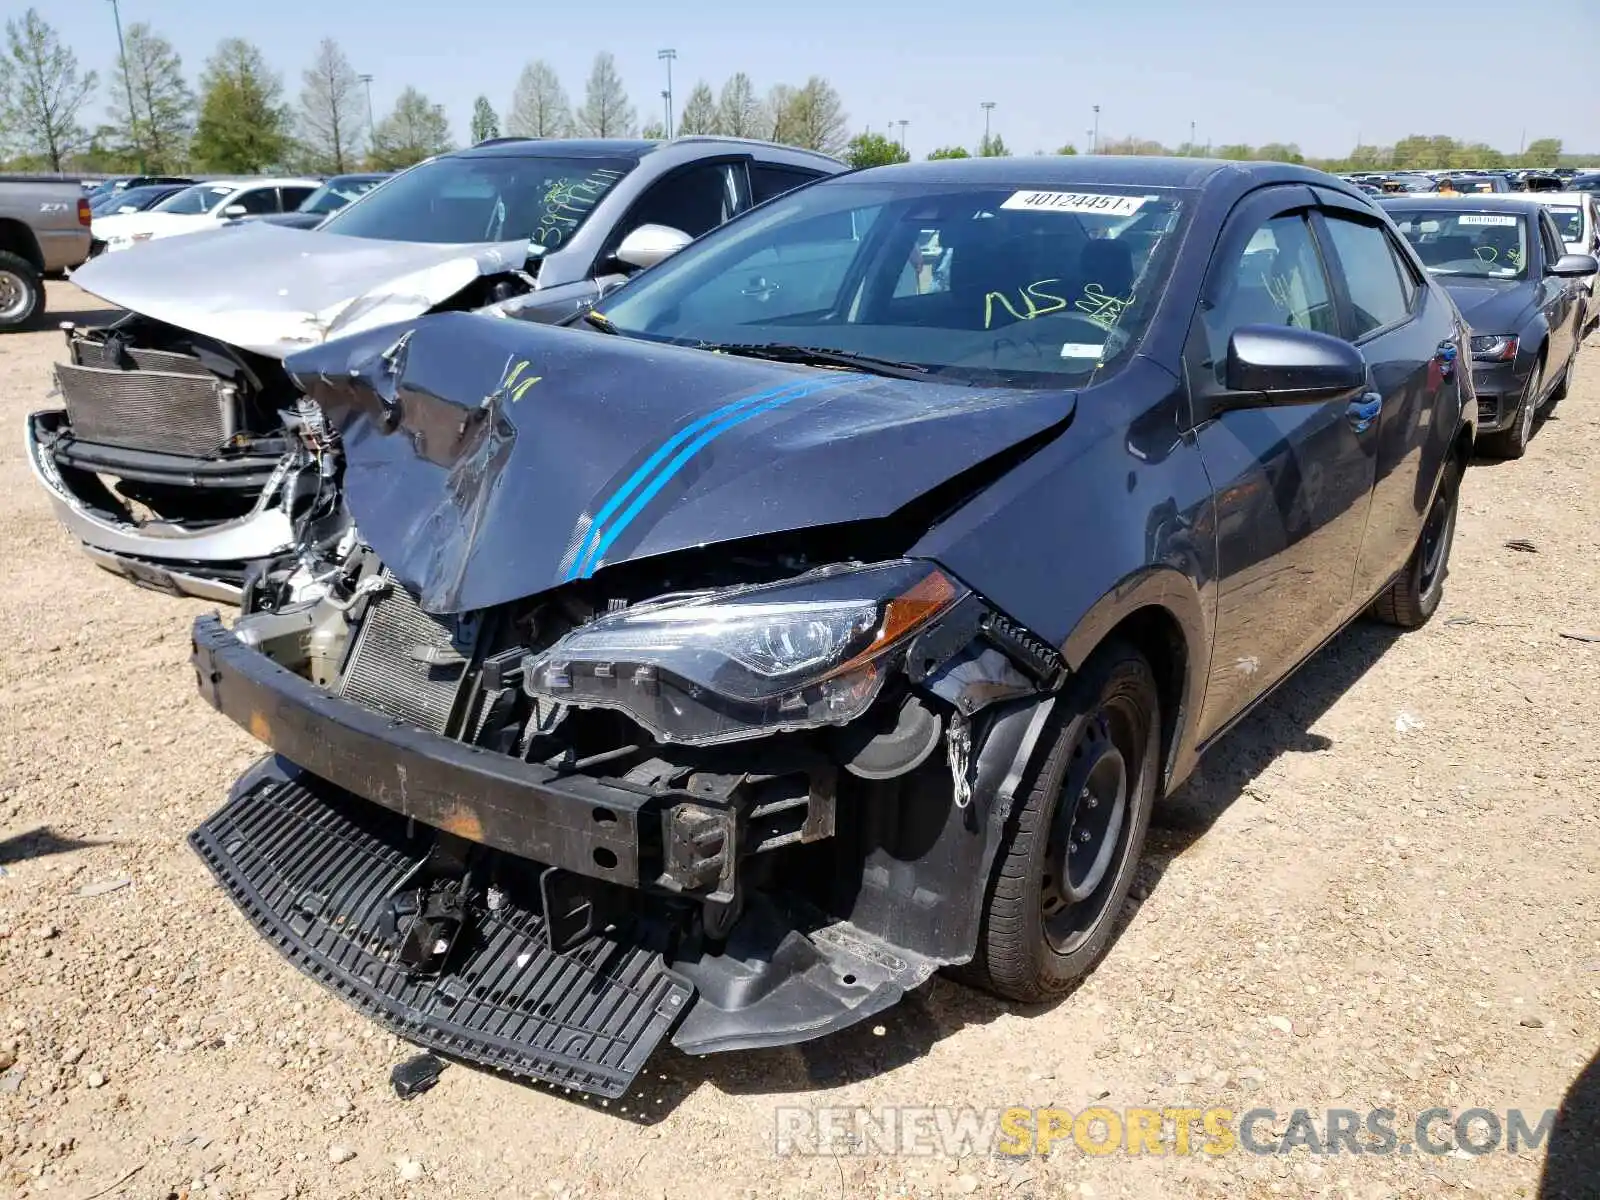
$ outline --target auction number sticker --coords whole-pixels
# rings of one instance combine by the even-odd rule
[[[1103,344],[1078,343],[1066,343],[1061,348],[1060,357],[1064,358],[1085,359],[1098,359],[1104,349]]]
[[[1096,214],[1120,217],[1130,216],[1139,211],[1146,201],[1145,197],[1126,195],[1027,190],[1016,192],[1001,204],[1002,209]]]
[[[1491,214],[1463,214],[1458,219],[1458,224],[1465,226],[1495,226],[1514,227],[1518,224],[1519,218],[1513,215]]]

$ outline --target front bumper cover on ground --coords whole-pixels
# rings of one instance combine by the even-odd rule
[[[633,934],[604,931],[553,957],[555,964],[591,953],[593,938],[609,939],[604,962],[626,961],[634,979],[657,969],[688,989],[663,991],[667,1026],[633,1017],[617,1054],[633,1067],[682,1012],[672,1042],[690,1054],[783,1045],[823,1036],[884,1010],[930,977],[940,963],[895,946],[844,921],[754,895],[718,953],[680,944],[669,964],[640,929],[659,929],[668,912],[657,882],[671,805],[697,798],[550,768],[437,735],[330,694],[250,648],[211,615],[195,621],[192,653],[202,697],[278,753],[238,783],[227,806],[194,834],[194,844],[253,923],[298,965],[413,1040],[514,1073],[612,1096],[632,1076],[606,1059],[612,1081],[586,1082],[547,1054],[548,1021],[522,1022],[509,1050],[463,1034],[437,996],[426,1001],[405,973],[377,968],[351,974],[314,941],[321,927],[295,906],[324,912],[329,891],[344,886],[326,856],[301,868],[285,846],[319,844],[332,813],[371,830],[378,843],[354,876],[365,876],[402,847],[397,831],[429,837],[431,827],[525,860],[530,879],[553,870],[621,886],[639,896]],[[230,831],[240,822],[258,821],[257,808],[284,812],[272,851],[251,865],[248,840]],[[524,939],[548,938],[537,904],[522,917]],[[499,953],[487,930],[472,954]],[[275,875],[293,875],[301,887],[269,886]],[[631,983],[613,998],[618,1006],[633,1005]],[[620,984],[604,981],[585,986],[604,994]],[[362,913],[341,912],[347,925]]]
[[[261,457],[202,461],[171,455],[100,447],[74,440],[57,450],[66,430],[65,412],[32,413],[26,429],[27,457],[35,477],[47,493],[58,518],[97,563],[136,582],[165,591],[237,604],[242,576],[249,563],[284,554],[293,544],[294,530],[271,485],[281,460]],[[196,527],[157,521],[135,524],[76,495],[63,476],[57,456],[78,469],[126,476],[134,472],[145,481],[171,481],[222,487],[261,488],[260,499],[246,516]]]

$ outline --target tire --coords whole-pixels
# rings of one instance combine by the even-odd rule
[[[27,328],[42,311],[44,306],[44,288],[42,276],[28,261],[13,253],[0,250],[0,332]]]
[[[1035,1003],[1063,994],[1088,973],[1108,947],[1121,923],[1121,910],[1136,874],[1161,773],[1159,696],[1152,668],[1137,650],[1118,640],[1102,645],[1071,682],[1045,735],[1051,748],[1005,834],[985,901],[977,953],[962,977],[1003,998]],[[1074,864],[1064,852],[1069,842],[1088,850],[1081,862]],[[1072,809],[1061,808],[1070,795],[1075,802]],[[1076,903],[1062,893],[1078,891]]]
[[[1447,466],[1415,547],[1402,573],[1373,603],[1371,613],[1379,621],[1408,630],[1420,627],[1430,619],[1442,598],[1457,519],[1459,489],[1462,472],[1458,464],[1452,463]]]
[[[1577,348],[1575,348],[1560,378],[1543,405],[1543,411],[1547,414],[1555,409],[1558,404],[1568,396],[1573,372],[1577,362]]]
[[[1541,356],[1531,373],[1520,396],[1512,425],[1507,429],[1479,439],[1479,450],[1491,457],[1509,460],[1519,459],[1524,455],[1532,435],[1539,408],[1538,394],[1543,382],[1544,362]]]

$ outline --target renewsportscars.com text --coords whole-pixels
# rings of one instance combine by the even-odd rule
[[[1405,1122],[1394,1109],[1275,1110],[1261,1107],[1242,1111],[1221,1107],[1090,1107],[1076,1112],[1064,1108],[854,1107],[783,1107],[775,1110],[777,1155],[948,1156],[971,1154],[1022,1156],[1074,1153],[1089,1155],[1284,1155],[1299,1149],[1315,1155],[1427,1155],[1511,1153],[1542,1148],[1553,1128],[1557,1110],[1426,1108]]]

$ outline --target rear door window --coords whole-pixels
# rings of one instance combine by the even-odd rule
[[[759,204],[820,177],[820,173],[783,165],[751,162],[750,173],[753,203]]]
[[[1358,340],[1377,330],[1400,324],[1409,317],[1409,306],[1400,275],[1401,268],[1382,229],[1375,225],[1352,220],[1329,212],[1323,219],[1349,295],[1353,323],[1350,332],[1352,340]]]

